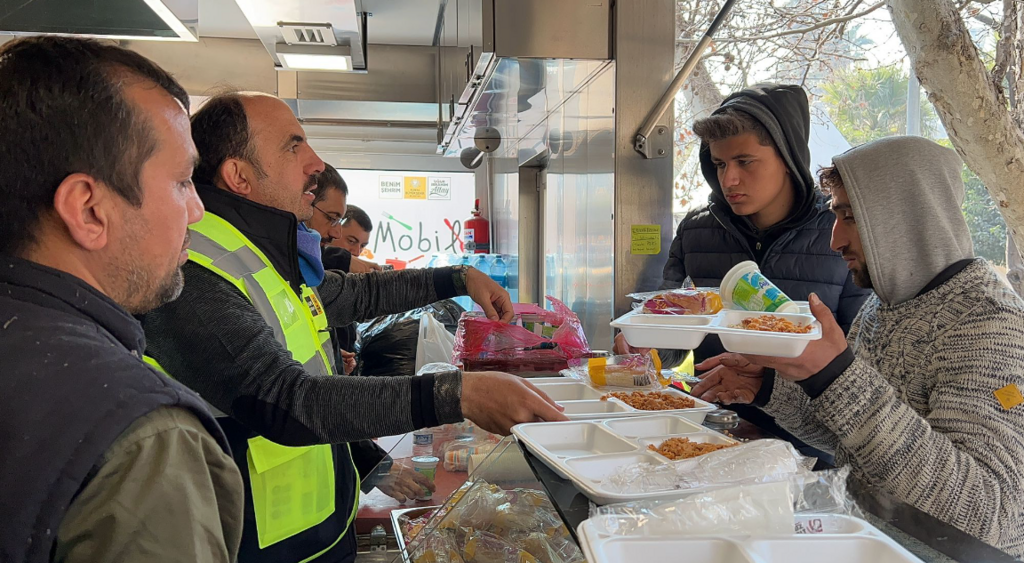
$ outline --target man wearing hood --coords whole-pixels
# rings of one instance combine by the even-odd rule
[[[846,331],[869,292],[856,287],[840,255],[830,249],[828,242],[834,218],[823,195],[816,190],[810,167],[809,141],[810,119],[807,95],[801,87],[793,85],[762,85],[730,95],[710,117],[696,121],[693,130],[701,140],[700,157],[702,171],[712,191],[708,205],[690,212],[680,223],[665,266],[662,289],[678,289],[688,276],[697,286],[717,287],[730,269],[744,260],[755,260],[763,274],[793,299],[802,300],[814,291],[835,314]],[[694,353],[698,362],[725,352],[717,338],[709,337]],[[679,352],[659,351],[669,366],[683,359]],[[615,351],[624,353],[625,342],[620,334]]]
[[[844,331],[848,329],[869,292],[856,287],[841,256],[829,248],[829,236],[834,220],[826,199],[816,188],[809,167],[810,116],[806,92],[796,85],[762,85],[730,95],[710,117],[696,121],[693,130],[701,140],[700,157],[702,171],[712,191],[709,204],[690,213],[681,221],[665,267],[662,289],[678,289],[688,276],[697,286],[718,287],[729,269],[744,260],[755,260],[763,274],[793,299],[804,300],[812,291],[820,297],[837,318]],[[735,407],[742,416],[794,444],[808,455],[829,458],[804,446],[756,409]],[[725,351],[718,338],[710,334],[694,353],[696,362],[702,362]],[[659,350],[666,366],[676,365],[684,358],[685,351]],[[616,353],[630,352],[622,334],[616,338]],[[697,369],[711,369],[699,363]]]
[[[882,487],[900,499],[1015,556],[1024,556],[1024,337],[1024,304],[983,259],[976,258],[967,226],[959,210],[963,201],[962,164],[955,152],[920,137],[891,137],[857,147],[833,159],[834,166],[821,171],[822,185],[833,192],[832,208],[837,216],[831,246],[842,254],[860,287],[875,289],[846,337],[822,301],[811,296],[811,310],[822,325],[823,339],[811,342],[800,358],[786,359],[725,354],[705,363],[716,366],[693,391],[702,398],[730,402],[754,402],[794,434],[818,447],[835,452],[837,465],[850,464],[858,476]]]

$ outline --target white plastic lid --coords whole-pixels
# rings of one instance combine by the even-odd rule
[[[412,458],[412,460],[414,467],[421,468],[431,468],[436,466],[440,461],[438,457],[434,456],[417,456]]]

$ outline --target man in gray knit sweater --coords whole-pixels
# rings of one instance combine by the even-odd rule
[[[845,257],[858,285],[874,289],[846,337],[821,301],[810,295],[812,311],[824,327],[822,340],[812,342],[799,358],[787,359],[727,354],[713,358],[697,368],[710,370],[693,392],[710,401],[756,404],[802,440],[835,454],[837,465],[851,465],[856,475],[882,487],[900,499],[1015,556],[1024,556],[1024,331],[1024,304],[984,260],[975,258],[969,232],[960,210],[964,195],[960,160],[955,152],[919,137],[892,137],[863,145],[834,158],[832,167],[821,171],[822,186],[833,191],[832,207],[837,216],[831,245]]]

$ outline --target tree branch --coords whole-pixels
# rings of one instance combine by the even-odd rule
[[[995,62],[991,76],[992,82],[998,92],[1004,92],[1002,84],[1011,63],[1010,50],[1017,34],[1014,13],[1016,1],[1012,0],[1003,0],[1003,23],[996,49]]]
[[[782,31],[765,35],[716,39],[715,42],[720,44],[766,40],[787,36],[804,34],[827,27],[843,23],[863,17],[877,10],[885,5],[886,1],[884,0],[872,5],[862,11],[834,18],[823,20],[813,25],[806,27],[797,29]],[[699,41],[699,38],[687,38],[677,41],[677,43],[695,43]]]

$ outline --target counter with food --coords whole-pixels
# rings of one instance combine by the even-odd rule
[[[533,383],[564,408],[569,421],[522,423],[488,454],[471,455],[468,480],[441,504],[395,511],[392,515],[403,561],[417,563],[558,563],[671,560],[681,554],[698,561],[761,563],[776,561],[816,563],[827,552],[838,562],[917,563],[921,561],[1003,562],[1015,559],[971,536],[849,476],[850,468],[832,468],[730,412],[691,396],[663,370],[656,348],[695,348],[708,333],[718,335],[726,349],[740,353],[797,357],[811,341],[822,338],[822,329],[813,316],[753,272],[741,272],[726,289],[694,288],[640,295],[633,311],[612,323],[640,353],[607,357],[590,354],[566,355],[560,378],[534,378]],[[503,353],[510,357],[554,346],[540,340],[540,332],[513,344]]]
[[[896,545],[923,561],[929,562],[998,563],[1016,561],[1013,557],[905,503],[899,501],[877,487],[868,485],[851,477],[847,483],[846,494],[857,504],[858,519]],[[590,518],[594,506],[587,494],[573,481],[559,474],[525,445],[520,444],[524,458],[536,474],[568,528],[581,544],[587,544],[591,539],[578,537],[583,525]],[[774,438],[770,434],[744,420],[738,418],[725,426],[706,421],[705,428],[726,433],[743,443]],[[863,560],[879,561],[885,559],[872,556]],[[674,549],[678,550],[688,548],[677,545]],[[653,549],[654,545],[648,542],[647,547]]]

